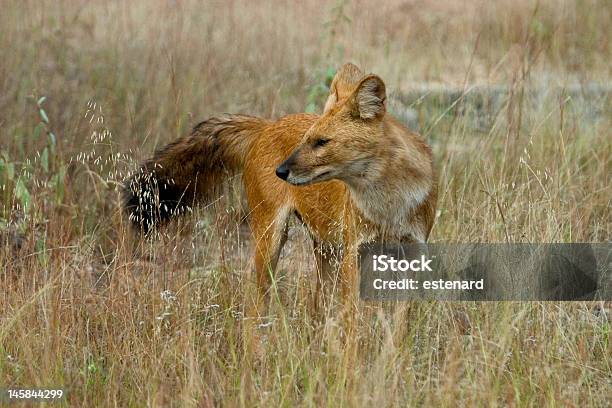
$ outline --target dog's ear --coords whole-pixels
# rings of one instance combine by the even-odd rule
[[[324,113],[326,113],[338,102],[345,99],[350,96],[359,82],[364,76],[364,74],[362,70],[354,64],[349,62],[342,65],[337,71],[332,81],[330,88],[330,94],[325,104]]]
[[[330,87],[330,94],[327,99],[325,104],[323,113],[325,114],[326,113],[337,103],[338,99],[338,95],[336,87],[336,79],[334,78]]]
[[[386,111],[385,103],[386,99],[386,90],[385,85],[381,78],[375,75],[368,75],[360,81],[352,96],[351,103],[351,108],[354,116],[359,117],[364,120],[381,119],[384,115]]]

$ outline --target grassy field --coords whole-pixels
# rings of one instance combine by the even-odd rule
[[[380,406],[611,406],[612,362],[609,309],[586,302],[478,303],[414,302],[402,305],[361,304],[355,333],[356,349],[345,349],[343,326],[332,306],[321,321],[313,316],[314,262],[306,232],[297,225],[281,257],[270,314],[259,325],[263,350],[258,359],[244,353],[242,336],[244,320],[243,288],[249,266],[250,242],[238,181],[229,186],[223,199],[169,226],[154,240],[138,241],[120,214],[118,188],[127,173],[159,146],[186,132],[200,120],[223,111],[277,117],[290,112],[320,111],[328,78],[342,62],[351,61],[383,77],[392,96],[422,85],[470,90],[474,86],[502,85],[509,93],[487,123],[475,121],[471,104],[418,104],[408,107],[417,113],[421,131],[433,147],[440,178],[439,209],[431,240],[437,242],[608,242],[612,237],[611,199],[612,109],[608,99],[573,98],[562,93],[564,86],[594,82],[610,87],[612,9],[607,1],[410,1],[365,2],[213,1],[8,1],[0,12],[0,380],[0,386],[62,387],[68,390],[64,405],[95,406],[375,405]],[[535,99],[525,96],[534,88],[552,90]]]

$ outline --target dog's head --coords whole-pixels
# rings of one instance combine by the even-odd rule
[[[306,185],[333,179],[337,179],[349,182],[366,177],[380,166],[375,160],[377,147],[384,136],[382,121],[386,111],[385,105],[386,95],[384,82],[377,75],[363,75],[359,69],[351,64],[346,64],[339,72],[332,83],[331,93],[323,114],[305,134],[301,142],[284,162],[276,170],[277,176],[294,185]]]

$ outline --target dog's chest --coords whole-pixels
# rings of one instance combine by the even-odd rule
[[[350,194],[363,219],[361,222],[364,226],[363,230],[365,239],[370,241],[384,239],[399,241],[411,240],[424,241],[425,237],[420,224],[415,216],[415,209],[425,198],[428,192],[418,188],[410,189],[399,189],[392,191],[373,188]]]

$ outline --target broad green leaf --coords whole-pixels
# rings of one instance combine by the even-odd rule
[[[47,174],[49,171],[49,153],[48,148],[45,148],[41,156],[41,163],[42,167]]]
[[[45,128],[45,126],[43,123],[39,123],[34,129],[33,134],[34,139],[38,139]]]
[[[9,181],[10,180],[14,180],[15,176],[15,168],[13,163],[9,162],[7,162],[6,165],[6,173]]]
[[[15,196],[20,202],[26,214],[28,212],[31,204],[31,196],[29,192],[22,179],[21,178],[16,181],[15,187]]]
[[[49,122],[48,116],[47,115],[45,111],[41,108],[39,111],[41,117],[44,122],[48,124]]]
[[[55,134],[53,132],[49,132],[48,135],[49,140],[49,144],[54,147],[56,144],[57,143]]]
[[[66,170],[66,166],[61,166],[58,171],[58,173],[53,176],[51,180],[52,185],[55,190],[56,200],[57,204],[62,204],[64,197],[64,181]]]
[[[35,244],[35,248],[38,254],[38,259],[42,267],[47,267],[48,262],[49,258],[46,247],[46,241],[44,237],[38,238]]]

